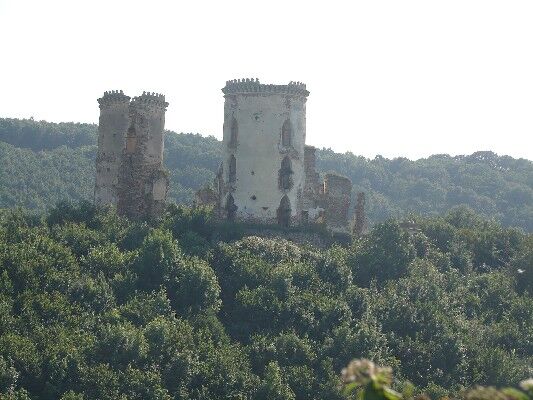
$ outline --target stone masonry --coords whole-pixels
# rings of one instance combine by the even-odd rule
[[[240,79],[228,81],[222,90],[224,94],[223,159],[215,180],[216,206],[222,218],[259,222],[268,224],[275,223],[285,226],[312,223],[325,223],[330,230],[349,233],[348,212],[350,205],[351,183],[349,179],[328,173],[325,182],[321,182],[319,174],[315,171],[315,147],[305,146],[306,132],[306,102],[309,94],[304,83],[292,82],[286,85],[261,84],[258,79]]]
[[[110,91],[98,100],[100,107],[98,150],[96,170],[95,201],[96,205],[115,205],[119,214],[135,219],[140,219],[157,217],[163,211],[169,184],[168,178],[163,166],[163,148],[165,113],[168,104],[163,95],[145,92],[140,96],[131,99],[120,91]]]
[[[323,197],[324,215],[326,223],[331,230],[338,231],[349,232],[349,214],[351,199],[352,183],[348,178],[338,175],[329,173],[325,175],[324,184]]]
[[[98,100],[100,108],[100,114],[98,130],[98,152],[96,160],[96,178],[94,196],[96,205],[116,205],[118,201],[118,172],[125,141],[125,134],[130,123],[129,116],[130,97],[124,95],[122,91],[111,91],[105,93],[103,97]]]

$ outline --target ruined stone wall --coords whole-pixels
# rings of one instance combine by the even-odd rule
[[[130,124],[127,130],[125,145],[122,154],[118,180],[118,213],[134,219],[158,216],[163,210],[169,183],[167,175],[163,168],[163,149],[165,112],[168,105],[163,95],[151,93],[143,93],[143,95],[134,98],[130,105]]]
[[[154,217],[160,214],[164,208],[169,180],[163,168],[163,138],[166,106],[168,106],[163,95],[144,92],[141,96],[131,99],[120,91],[107,92],[98,100],[101,112],[99,124],[98,152],[96,164],[95,205],[116,205],[119,213],[132,218]]]
[[[235,218],[270,223],[278,221],[280,205],[285,195],[284,204],[290,208],[290,225],[298,222],[302,204],[305,179],[304,168],[304,150],[306,130],[306,100],[309,93],[303,84],[293,83],[286,85],[266,85],[250,79],[239,81],[228,81],[223,90],[225,96],[223,138],[224,156],[222,168],[223,189],[218,192],[223,193],[220,199],[220,209],[225,210],[228,217],[230,195],[233,200]]]
[[[316,170],[316,148],[312,146],[305,146],[304,162],[305,180],[302,211],[303,213],[302,222],[317,222],[323,210],[321,202],[322,187],[319,174]]]
[[[326,226],[333,231],[338,232],[349,232],[349,212],[351,201],[351,196],[352,184],[350,179],[334,174],[326,174],[324,181],[323,198],[324,215]]]
[[[98,134],[98,151],[96,161],[96,172],[94,196],[94,203],[99,206],[110,205],[116,205],[118,201],[118,172],[125,141],[125,135],[129,125],[129,105],[130,97],[124,95],[122,91],[112,91],[104,93],[103,97],[98,100],[100,111]]]

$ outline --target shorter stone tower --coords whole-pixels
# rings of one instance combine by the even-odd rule
[[[100,134],[97,161],[97,170],[95,190],[95,204],[100,205],[116,205],[118,213],[133,219],[151,218],[156,217],[163,211],[169,184],[168,178],[163,166],[163,153],[165,112],[168,105],[163,95],[145,92],[140,96],[131,99],[120,91],[105,92],[105,95],[99,100],[101,112],[99,130]]]

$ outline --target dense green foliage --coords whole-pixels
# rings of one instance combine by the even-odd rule
[[[420,232],[411,237],[390,219],[347,247],[335,246],[321,250],[280,240],[241,236],[229,225],[216,223],[208,210],[171,206],[161,220],[149,224],[128,222],[109,211],[95,209],[89,205],[60,204],[43,217],[14,211],[0,213],[0,397],[13,399],[343,399],[350,395],[342,390],[341,371],[353,358],[365,357],[393,367],[397,374],[392,388],[399,391],[409,386],[415,394],[423,390],[435,399],[473,385],[515,386],[533,374],[533,236],[489,222],[462,208],[443,217],[419,218]]]
[[[400,158],[390,160],[379,156],[371,160],[351,153],[339,154],[327,149],[317,150],[317,166],[322,172],[335,171],[351,178],[354,185],[354,190],[367,192],[367,212],[370,222],[382,221],[392,216],[397,217],[410,212],[427,215],[439,215],[458,205],[467,205],[478,213],[501,222],[506,226],[518,226],[533,232],[533,162],[499,155],[489,152],[480,152],[467,156],[436,155],[416,161]],[[60,200],[91,199],[93,187],[96,135],[97,125],[69,123],[54,124],[42,121],[7,119],[0,119],[0,161],[3,167],[0,173],[0,207],[22,206],[42,210]],[[180,203],[191,204],[196,190],[212,181],[221,157],[221,143],[213,137],[167,132],[165,146],[165,163],[170,172],[171,182],[171,198]]]
[[[427,400],[430,398],[425,394],[415,394],[415,388],[410,384],[404,384],[400,393],[391,388],[393,381],[391,368],[387,367],[379,367],[369,360],[361,359],[363,360],[355,359],[343,371],[342,375],[344,387],[344,392],[354,399],[361,400]],[[520,382],[520,389],[511,387],[500,388],[479,386],[464,390],[459,395],[462,400],[529,400],[533,399],[533,379],[528,379]],[[443,399],[450,399],[446,397]]]

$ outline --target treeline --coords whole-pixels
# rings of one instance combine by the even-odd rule
[[[377,225],[367,234],[344,247],[336,246],[323,250],[300,246],[285,240],[242,236],[238,226],[215,221],[208,209],[170,206],[162,219],[150,224],[129,222],[110,211],[98,210],[86,203],[78,206],[60,204],[44,215],[27,214],[17,209],[0,213],[0,397],[8,399],[266,399],[345,399],[352,395],[342,389],[341,370],[354,358],[366,358],[395,369],[395,381],[385,382],[394,391],[432,399],[462,395],[464,388],[480,384],[515,387],[533,374],[533,235],[485,220],[467,209],[458,209],[443,217],[417,218],[420,231],[408,235],[393,219]]]
[[[67,122],[65,123],[51,123],[44,121],[36,121],[32,119],[18,119],[2,118],[0,121],[0,141],[7,143],[17,147],[30,149],[34,151],[51,150],[63,146],[74,148],[96,144],[97,138],[97,126],[93,124]]]
[[[379,156],[369,159],[349,153],[340,154],[328,149],[317,150],[317,166],[321,172],[335,171],[351,178],[354,185],[354,192],[363,191],[367,194],[367,214],[371,224],[392,217],[399,217],[412,213],[438,216],[456,206],[466,205],[485,217],[497,220],[507,226],[518,226],[533,232],[533,163],[528,160],[496,155],[491,152],[479,152],[466,156],[436,155],[416,161],[400,158],[390,160]],[[97,125],[69,123],[49,123],[44,121],[0,119],[0,161],[2,165],[0,185],[0,207],[22,206],[41,210],[61,200],[91,199],[93,191],[94,164]],[[166,136],[165,163],[170,172],[171,184],[171,199],[181,204],[192,204],[196,190],[211,183],[222,156],[221,143],[213,137],[188,134],[178,134],[169,131]]]

